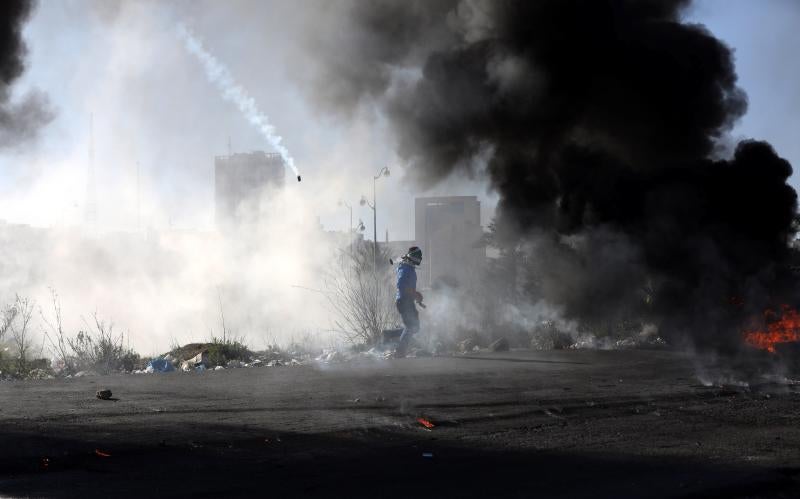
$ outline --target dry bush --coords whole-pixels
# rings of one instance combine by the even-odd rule
[[[113,324],[101,320],[95,312],[92,316],[92,325],[84,319],[84,323],[87,327],[87,331],[79,331],[74,338],[67,338],[67,343],[71,350],[75,369],[82,370],[92,370],[102,374],[107,374],[113,372],[133,370],[139,360],[139,355],[132,350],[124,346],[124,334],[116,335],[113,331]]]
[[[397,325],[397,316],[394,300],[394,275],[391,267],[388,263],[389,255],[385,249],[379,249],[375,258],[372,243],[353,244],[348,250],[342,250],[334,260],[325,278],[325,288],[324,293],[336,315],[334,322],[335,328],[350,342],[356,344],[373,344],[380,340],[383,330]]]
[[[15,367],[15,374],[18,378],[26,376],[29,370],[29,352],[31,344],[31,333],[30,324],[34,309],[34,303],[27,298],[24,298],[17,295],[14,304],[10,307],[14,311],[7,311],[6,316],[11,318],[7,323],[7,328],[11,334],[12,345],[14,346]]]
[[[0,343],[2,343],[7,333],[10,329],[12,323],[16,318],[18,311],[13,305],[7,307],[3,310],[3,314],[2,321],[0,324]]]
[[[39,310],[41,319],[44,326],[42,330],[45,340],[49,343],[51,352],[56,360],[56,364],[60,366],[62,371],[68,374],[72,374],[75,372],[74,357],[71,352],[67,337],[62,325],[62,318],[61,307],[58,295],[54,289],[50,288],[53,311],[53,315],[52,319],[48,319],[43,309]]]

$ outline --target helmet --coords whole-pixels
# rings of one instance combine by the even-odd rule
[[[422,258],[422,251],[419,247],[413,246],[409,248],[408,253],[404,257],[404,259],[417,266],[421,264]]]

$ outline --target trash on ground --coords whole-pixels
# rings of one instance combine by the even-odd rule
[[[476,347],[478,347],[477,342],[472,338],[466,338],[457,344],[459,352],[464,353],[468,353],[472,351]]]
[[[55,377],[44,369],[38,368],[34,368],[27,374],[26,379],[31,380],[37,380],[52,379]]]
[[[431,429],[435,427],[435,424],[423,417],[420,417],[416,418],[417,423],[418,422],[423,426],[428,429]]]
[[[95,454],[100,457],[106,457],[104,458],[111,457],[111,454],[107,452],[103,451],[102,451],[99,449],[95,449]]]
[[[509,341],[505,337],[501,337],[493,342],[489,346],[489,350],[493,352],[504,352],[509,351],[510,347]]]
[[[107,400],[111,399],[112,395],[112,394],[111,390],[107,389],[101,389],[96,392],[96,398],[103,400]]]
[[[162,372],[162,373],[175,371],[175,369],[171,362],[165,358],[155,358],[149,362],[147,367],[146,372]]]

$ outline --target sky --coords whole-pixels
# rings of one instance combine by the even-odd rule
[[[790,161],[796,168],[790,182],[796,190],[800,185],[800,176],[797,169],[800,164],[800,143],[797,139],[800,128],[800,59],[796,56],[800,41],[800,32],[796,29],[800,22],[800,2],[793,0],[705,0],[696,2],[689,16],[691,21],[703,24],[718,38],[734,49],[735,59],[740,85],[747,93],[749,100],[748,111],[733,132],[734,136],[741,138],[748,137],[767,140],[772,143],[778,153]]]
[[[27,70],[14,89],[20,95],[35,87],[48,95],[56,117],[41,133],[37,140],[0,153],[0,220],[44,226],[72,226],[83,221],[91,116],[98,191],[98,225],[107,230],[134,230],[146,227],[209,230],[213,225],[213,162],[216,155],[227,154],[229,141],[234,153],[269,148],[263,138],[206,78],[201,65],[186,51],[175,33],[178,23],[185,23],[244,87],[275,126],[303,174],[303,183],[287,182],[287,188],[297,190],[328,230],[346,230],[350,213],[339,199],[353,206],[355,222],[363,218],[368,234],[372,234],[372,212],[358,203],[362,195],[372,198],[373,174],[388,165],[392,175],[377,180],[378,238],[412,239],[414,195],[480,195],[484,226],[489,222],[496,198],[480,180],[453,179],[424,193],[404,179],[402,162],[393,154],[393,141],[381,118],[366,111],[348,121],[318,112],[308,97],[309,64],[305,38],[324,2],[175,1],[171,2],[64,0],[41,2],[24,31],[29,50]],[[765,139],[795,165],[800,164],[800,145],[796,139],[800,112],[800,63],[793,50],[800,45],[800,3],[793,0],[700,0],[686,13],[687,21],[701,23],[734,49],[740,84],[749,95],[749,110],[733,132],[734,137]],[[800,186],[800,176],[794,175],[791,184]]]

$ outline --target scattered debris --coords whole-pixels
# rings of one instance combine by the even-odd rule
[[[355,360],[383,360],[392,358],[393,351],[391,349],[387,350],[380,348],[373,347],[365,351],[360,351],[329,349],[323,350],[322,354],[314,359],[317,362],[325,364],[345,363]],[[293,362],[291,365],[295,365]]]
[[[106,458],[111,457],[111,454],[107,452],[103,451],[102,451],[99,449],[95,449],[94,453],[97,455],[97,456]]]
[[[96,392],[96,398],[103,400],[110,400],[112,396],[112,391],[108,389],[101,389]]]
[[[334,363],[343,362],[347,360],[344,355],[338,350],[323,350],[322,354],[315,359],[319,362],[328,363]]]
[[[574,349],[589,349],[610,350],[644,348],[662,348],[667,346],[666,341],[655,333],[650,329],[646,329],[641,333],[621,338],[609,336],[599,337],[589,333],[581,334],[569,348]]]
[[[216,371],[225,370],[225,367],[221,366],[217,366],[213,369]]]
[[[167,359],[168,355],[163,358],[157,358],[150,360],[146,369],[145,368],[145,372],[149,373],[158,372],[165,373],[174,371],[175,369],[171,361]]]
[[[423,417],[419,417],[415,420],[419,423],[424,427],[429,430],[435,427],[435,424]]]
[[[562,330],[555,321],[543,321],[535,327],[531,334],[530,347],[535,350],[557,350],[570,348],[574,341],[572,336],[567,332]]]
[[[559,420],[565,420],[565,418],[556,414],[552,411],[549,409],[544,409],[543,412],[546,415]]]
[[[195,355],[181,362],[181,370],[185,372],[196,370],[201,366],[205,367],[209,362],[208,349],[204,348],[204,345],[193,344],[183,347],[184,350],[191,346],[195,346],[195,351],[199,350]]]
[[[55,377],[51,373],[44,369],[40,368],[33,368],[25,377],[25,379],[30,380],[39,380],[52,379]]]
[[[504,352],[509,351],[510,347],[509,341],[505,337],[501,337],[493,342],[489,346],[489,350],[493,352]]]
[[[467,338],[458,343],[458,348],[459,352],[464,353],[468,353],[478,346],[476,341],[472,338]]]

